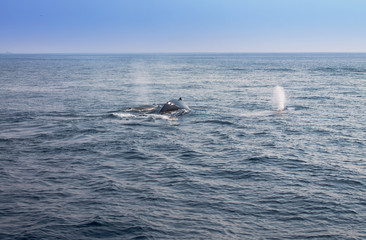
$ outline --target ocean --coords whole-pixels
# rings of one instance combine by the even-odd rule
[[[238,54],[198,54],[0,54],[0,239],[289,239],[366,239],[366,53]],[[168,100],[181,98],[191,109],[185,112],[160,114],[159,110]],[[141,105],[153,105],[153,110],[139,110]]]

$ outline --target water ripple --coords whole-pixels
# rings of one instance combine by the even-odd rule
[[[366,143],[365,126],[364,54],[268,54],[221,54],[83,55],[52,55],[28,55],[0,56],[0,68],[5,71],[0,76],[0,222],[0,239],[366,239],[365,206],[366,166],[363,152]],[[159,114],[156,109],[169,98],[183,97],[192,110],[188,113]],[[287,94],[284,109],[280,113],[272,108],[272,90],[279,83]],[[135,106],[148,106],[153,106],[152,110],[142,111]]]

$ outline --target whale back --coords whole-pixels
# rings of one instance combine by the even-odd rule
[[[161,108],[160,113],[165,113],[178,110],[180,109],[184,109],[188,111],[189,109],[189,107],[185,104],[181,98],[179,99],[173,99],[169,101]]]

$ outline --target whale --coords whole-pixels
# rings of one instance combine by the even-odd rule
[[[160,109],[159,113],[162,114],[163,114],[179,110],[184,110],[189,111],[190,109],[185,103],[182,99],[183,98],[178,98],[180,99],[172,99],[165,103],[161,109]]]

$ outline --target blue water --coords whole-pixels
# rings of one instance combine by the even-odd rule
[[[14,55],[0,55],[0,239],[366,239],[366,54],[178,54],[92,55]],[[151,104],[159,108],[169,99],[182,97],[191,110],[184,114],[159,114],[155,111],[130,111],[130,107]],[[282,86],[286,95],[285,111],[278,111],[272,100],[275,86]]]

